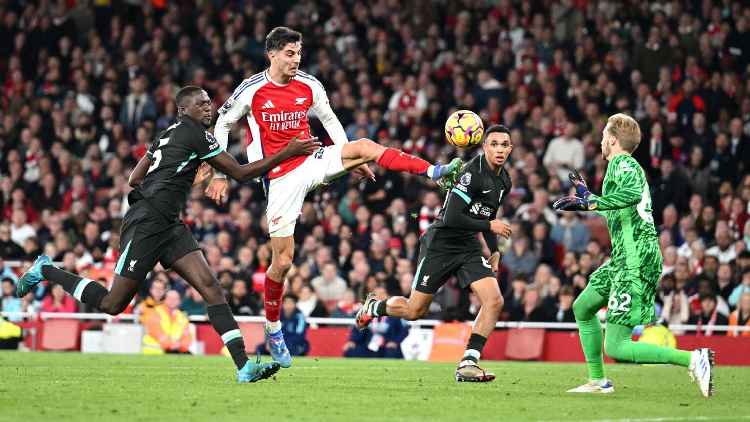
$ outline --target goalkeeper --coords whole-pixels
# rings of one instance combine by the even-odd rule
[[[651,199],[644,171],[631,155],[640,143],[641,135],[639,125],[631,116],[616,114],[609,118],[604,130],[601,145],[603,158],[609,162],[603,183],[602,196],[597,196],[589,191],[584,181],[576,171],[568,175],[576,190],[576,194],[558,199],[553,206],[558,211],[595,211],[606,218],[612,244],[611,259],[591,274],[588,285],[574,303],[573,308],[589,373],[589,382],[568,391],[578,393],[614,393],[613,383],[605,378],[602,351],[602,329],[595,312],[607,305],[607,327],[603,350],[614,360],[641,363],[667,363],[688,367],[690,376],[697,382],[703,395],[708,398],[713,392],[712,377],[714,351],[703,348],[690,352],[631,340],[633,327],[642,324],[652,324],[655,319],[655,294],[662,269],[662,258],[652,214]]]

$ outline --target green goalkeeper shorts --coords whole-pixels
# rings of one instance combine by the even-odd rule
[[[608,298],[607,307],[607,322],[632,327],[643,324],[651,324],[656,320],[655,307],[655,297],[662,269],[662,258],[658,245],[641,255],[640,261],[642,266],[638,268],[627,268],[624,264],[618,265],[610,261],[606,263],[590,275],[589,283],[603,298]]]

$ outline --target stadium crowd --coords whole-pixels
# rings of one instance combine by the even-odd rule
[[[598,147],[607,115],[622,111],[638,118],[644,137],[635,155],[649,176],[654,214],[664,257],[664,275],[658,297],[662,319],[671,323],[747,324],[750,316],[750,120],[750,7],[742,1],[690,1],[628,2],[583,0],[537,1],[318,0],[222,2],[108,1],[11,1],[0,4],[0,182],[0,276],[2,280],[2,310],[83,311],[58,288],[46,285],[21,300],[11,297],[19,268],[10,268],[7,262],[29,261],[42,251],[71,270],[108,284],[118,255],[119,226],[127,206],[127,175],[159,131],[175,121],[174,93],[183,84],[204,86],[218,108],[243,79],[265,69],[264,37],[271,28],[284,24],[304,34],[303,69],[321,80],[350,139],[365,137],[444,163],[456,154],[469,158],[475,151],[459,151],[445,143],[442,124],[451,111],[461,108],[477,111],[486,122],[509,125],[515,147],[508,167],[515,185],[503,204],[503,215],[512,222],[513,236],[499,276],[506,298],[503,319],[573,322],[571,304],[593,270],[607,258],[609,244],[605,223],[597,216],[552,212],[550,203],[568,191],[567,171],[579,168],[594,192],[599,192],[606,168]],[[309,195],[296,229],[298,248],[287,288],[303,316],[351,316],[363,294],[381,286],[390,294],[408,295],[418,253],[418,237],[441,210],[442,195],[432,182],[376,169],[376,182],[345,178]],[[270,260],[262,185],[233,183],[228,203],[216,206],[196,187],[183,214],[224,287],[233,311],[239,315],[259,315],[264,274]],[[431,317],[471,320],[479,309],[476,298],[449,281],[431,308]],[[199,295],[171,272],[153,271],[150,278],[164,280],[168,288],[149,300],[160,303],[170,288],[180,293],[183,309],[192,315],[206,312]],[[245,123],[233,131],[230,151],[244,161]],[[137,301],[150,295],[147,283]]]

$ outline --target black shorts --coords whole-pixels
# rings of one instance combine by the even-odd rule
[[[488,261],[482,254],[479,243],[467,242],[467,245],[455,245],[439,239],[435,239],[436,231],[428,230],[420,239],[420,253],[418,261],[418,265],[411,289],[428,294],[435,294],[451,276],[456,276],[461,287],[466,289],[474,282],[487,277],[496,277]],[[461,249],[460,246],[467,246]]]
[[[171,268],[173,263],[187,254],[200,248],[188,227],[181,221],[167,222],[164,217],[151,210],[145,204],[137,203],[129,210],[124,219],[120,239],[120,255],[115,268],[115,274],[137,281],[143,281],[158,261],[165,268]]]

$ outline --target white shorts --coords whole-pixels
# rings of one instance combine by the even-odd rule
[[[338,144],[321,148],[310,156],[299,166],[283,176],[270,180],[266,215],[270,237],[287,237],[293,235],[296,221],[301,212],[305,197],[311,191],[321,185],[343,175],[346,171],[343,166],[342,155],[343,144]]]

